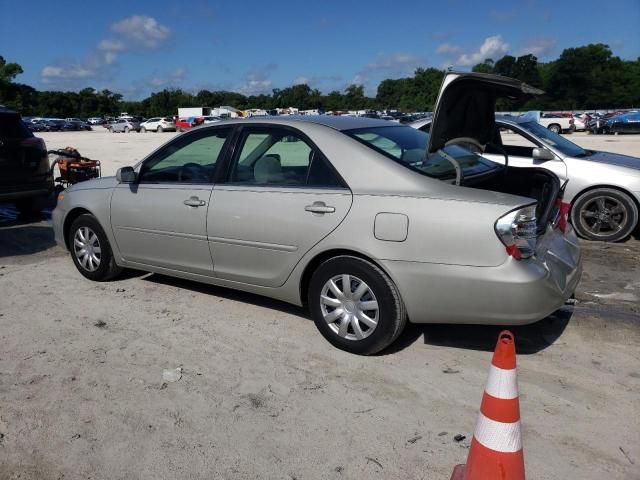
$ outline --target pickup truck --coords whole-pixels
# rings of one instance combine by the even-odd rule
[[[534,117],[537,122],[555,133],[573,133],[575,130],[575,123],[572,115],[560,113],[545,113],[538,111],[529,111],[525,115]]]

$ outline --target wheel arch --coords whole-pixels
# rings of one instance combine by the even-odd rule
[[[395,283],[394,279],[381,263],[376,261],[370,256],[359,251],[341,248],[337,248],[324,251],[317,254],[307,263],[300,278],[299,287],[299,294],[303,307],[307,305],[307,295],[312,275],[321,264],[330,259],[340,256],[351,256],[365,260],[373,264],[382,270]]]
[[[87,209],[82,207],[75,207],[67,214],[64,220],[63,227],[63,232],[65,245],[68,251],[70,247],[69,242],[69,230],[73,222],[80,216],[84,214],[89,214],[95,217],[93,213]]]
[[[595,190],[605,188],[616,190],[630,197],[640,212],[640,202],[633,193],[625,188],[616,185],[604,184],[599,184],[597,185],[593,185],[586,187],[582,190],[575,194],[571,203],[571,213],[576,202],[580,197],[589,192]]]

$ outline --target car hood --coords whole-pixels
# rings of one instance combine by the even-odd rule
[[[116,176],[108,176],[81,182],[75,184],[66,189],[67,192],[71,192],[76,191],[90,189],[100,189],[115,188],[119,183],[115,177]]]
[[[495,110],[497,98],[519,98],[532,95],[539,95],[545,92],[517,80],[497,75],[472,73],[460,73],[450,72],[445,75],[435,107],[428,147],[427,154],[433,153],[452,143],[459,142],[474,143],[483,148],[494,137],[495,129]]]
[[[587,157],[581,158],[579,159],[600,163],[619,166],[629,168],[640,171],[640,158],[615,153],[596,151]]]

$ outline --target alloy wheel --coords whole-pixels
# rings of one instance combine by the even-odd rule
[[[379,315],[379,307],[378,302],[373,291],[364,281],[353,275],[343,274],[334,276],[325,283],[321,291],[320,300],[321,313],[329,328],[340,337],[349,340],[361,340],[372,334],[378,325]]]
[[[102,251],[98,237],[94,231],[88,227],[84,226],[77,229],[74,236],[74,253],[79,264],[87,271],[92,272],[96,271],[100,266],[102,255]]]
[[[625,228],[629,219],[627,209],[618,199],[608,196],[601,196],[593,199],[585,204],[580,211],[580,220],[581,226],[595,236],[600,237],[608,237],[616,233]]]

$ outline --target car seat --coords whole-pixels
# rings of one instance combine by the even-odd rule
[[[254,180],[256,184],[263,184],[284,183],[284,177],[280,160],[278,156],[274,155],[266,155],[259,158],[254,165]]]

